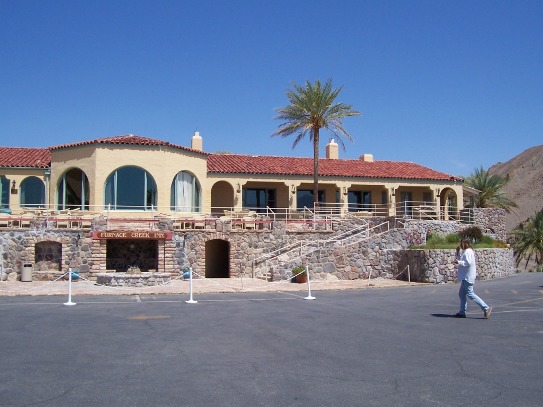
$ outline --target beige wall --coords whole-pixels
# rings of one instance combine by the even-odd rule
[[[97,211],[103,209],[104,201],[104,190],[106,181],[113,171],[124,166],[137,166],[151,174],[157,184],[157,200],[158,210],[162,212],[170,210],[170,194],[171,184],[176,174],[181,171],[191,172],[198,180],[203,191],[207,190],[207,166],[205,156],[168,147],[152,146],[98,145],[93,145],[57,150],[53,151],[52,161],[51,182],[52,187],[50,196],[51,202],[55,202],[57,186],[61,177],[65,171],[74,168],[78,168],[85,172],[89,180],[90,194],[90,209]],[[203,195],[202,200],[204,205],[206,199]]]
[[[48,178],[46,175],[46,170],[44,169],[27,168],[23,169],[15,168],[7,168],[3,169],[0,169],[0,175],[4,175],[9,181],[10,209],[16,214],[24,210],[20,205],[21,193],[20,184],[27,178],[33,176],[39,178],[43,183],[45,188],[45,192],[47,195],[47,188]],[[15,183],[16,194],[12,193],[11,189],[13,180]]]

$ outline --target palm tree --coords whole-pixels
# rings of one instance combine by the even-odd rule
[[[538,270],[542,270],[543,262],[543,210],[542,210],[526,221],[526,223],[520,225],[512,231],[513,239],[513,247],[516,259],[516,265],[518,266],[523,258],[526,260],[525,267],[533,256],[537,265]]]
[[[480,191],[479,195],[475,197],[474,207],[485,208],[492,207],[504,209],[507,213],[511,212],[512,208],[517,208],[518,206],[515,202],[508,198],[503,190],[504,186],[510,181],[507,177],[502,177],[496,174],[490,175],[482,166],[478,169],[475,169],[473,173],[465,180],[465,184]]]
[[[352,142],[351,137],[343,127],[341,120],[346,117],[359,115],[360,112],[353,110],[350,105],[334,102],[343,87],[333,89],[332,80],[328,79],[324,85],[318,80],[313,84],[306,80],[305,87],[292,82],[293,89],[287,90],[286,95],[289,100],[290,104],[276,109],[277,115],[275,119],[283,120],[283,122],[272,136],[278,136],[286,137],[296,133],[296,137],[293,144],[293,149],[307,134],[313,145],[313,156],[314,160],[313,171],[313,189],[314,203],[318,206],[318,177],[319,155],[319,141],[320,129],[324,128],[332,132],[343,149],[345,149],[342,136]]]

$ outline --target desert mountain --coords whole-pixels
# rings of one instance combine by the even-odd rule
[[[509,181],[504,189],[510,199],[514,201],[519,207],[513,210],[506,218],[506,228],[508,232],[512,230],[519,224],[543,209],[543,144],[526,150],[505,163],[498,163],[490,167],[488,170],[490,174],[497,174],[503,177],[509,177]]]

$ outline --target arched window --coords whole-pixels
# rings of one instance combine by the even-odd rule
[[[20,197],[20,203],[21,207],[34,208],[43,208],[45,201],[45,186],[42,180],[35,176],[31,176],[26,178],[21,182],[20,187],[21,192]]]
[[[107,179],[105,186],[105,206],[112,210],[155,210],[157,203],[157,189],[156,184],[152,176],[146,171],[138,167],[132,166],[126,166],[113,171]]]
[[[10,182],[4,175],[0,176],[0,209],[8,209],[10,203],[9,199],[10,195]]]
[[[86,174],[81,170],[77,168],[74,168],[67,171],[61,176],[57,189],[57,210],[73,209],[88,210],[89,208],[89,183]]]
[[[171,186],[171,210],[181,212],[200,212],[200,199],[201,191],[199,183],[195,176],[185,171],[180,171],[175,177]]]

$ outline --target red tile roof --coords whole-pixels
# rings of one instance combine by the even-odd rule
[[[436,171],[426,167],[410,162],[380,161],[366,162],[362,160],[328,159],[319,159],[319,176],[342,177],[402,179],[435,180],[462,180],[461,178]],[[229,174],[255,174],[313,176],[313,158],[265,156],[259,156],[228,154],[210,154],[208,158],[208,173]]]
[[[103,144],[165,146],[201,154],[207,156],[207,167],[209,173],[225,174],[253,174],[272,175],[313,176],[313,158],[244,155],[234,154],[211,154],[173,144],[168,142],[132,135],[124,135],[74,143],[56,146],[50,148],[28,148],[0,147],[0,167],[49,168],[51,163],[51,150],[94,144]],[[360,160],[330,159],[319,159],[319,176],[342,177],[432,180],[462,180],[461,178],[443,173],[411,162],[381,161],[367,162]]]
[[[208,154],[201,151],[173,144],[165,141],[148,138],[129,134],[130,135],[125,135],[109,137],[73,143],[55,146],[50,148],[53,150],[87,145],[98,144],[134,145],[155,146],[165,146],[206,155]]]
[[[38,168],[49,168],[51,163],[51,151],[47,148],[29,148],[7,147],[0,147],[0,167]]]

